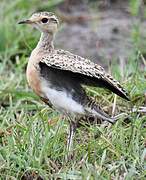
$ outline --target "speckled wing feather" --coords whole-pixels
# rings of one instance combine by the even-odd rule
[[[70,71],[74,73],[78,73],[92,78],[97,79],[102,83],[103,81],[105,89],[106,88],[109,89],[118,95],[128,100],[129,100],[129,96],[127,92],[123,89],[119,82],[115,80],[112,76],[106,73],[102,67],[94,63],[88,59],[83,58],[79,56],[73,54],[67,51],[61,50],[54,50],[54,51],[41,59],[41,61],[50,67],[57,69],[65,70]],[[108,88],[109,87],[111,88]]]

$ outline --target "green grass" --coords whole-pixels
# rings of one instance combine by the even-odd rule
[[[0,55],[0,179],[21,179],[21,177],[33,175],[35,177],[39,176],[45,179],[99,179],[103,180],[110,179],[143,179],[146,175],[144,161],[146,157],[145,142],[146,132],[145,127],[146,117],[145,113],[135,112],[130,112],[134,105],[137,109],[141,106],[145,106],[146,100],[144,93],[146,89],[146,67],[142,58],[139,47],[140,38],[138,34],[132,37],[136,45],[124,69],[124,77],[122,77],[119,65],[112,65],[112,74],[118,79],[123,78],[123,84],[130,93],[132,101],[130,103],[125,101],[118,97],[116,103],[116,113],[123,112],[128,113],[129,117],[128,122],[121,119],[114,125],[105,127],[98,125],[94,125],[86,126],[85,124],[77,130],[74,145],[74,156],[71,161],[65,162],[66,149],[67,121],[62,121],[60,115],[47,107],[36,97],[28,87],[25,75],[25,71],[28,57],[39,38],[39,33],[27,27],[17,26],[17,21],[22,19],[39,9],[51,10],[56,3],[53,1],[34,1],[30,4],[26,1],[17,0],[13,1],[8,0],[6,4],[4,0],[0,2]],[[96,98],[106,111],[112,112],[114,99],[114,95],[102,89],[88,89],[88,93]],[[59,119],[55,125],[50,126],[47,119]]]

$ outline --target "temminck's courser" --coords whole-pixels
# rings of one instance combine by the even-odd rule
[[[29,24],[38,29],[41,33],[41,37],[36,47],[32,52],[28,62],[27,71],[27,79],[30,86],[38,96],[40,96],[43,101],[69,117],[70,121],[70,128],[68,142],[68,146],[70,150],[71,143],[76,126],[76,122],[83,116],[96,117],[101,119],[112,123],[116,121],[116,117],[111,118],[109,115],[102,111],[96,103],[89,97],[87,95],[85,91],[85,86],[94,86],[106,88],[110,90],[126,100],[129,100],[129,97],[127,93],[122,87],[119,82],[115,80],[112,76],[105,72],[103,68],[87,59],[81,57],[64,50],[60,50],[54,49],[53,40],[54,36],[59,24],[58,18],[53,13],[49,12],[39,12],[33,14],[29,19],[19,22],[19,24]]]

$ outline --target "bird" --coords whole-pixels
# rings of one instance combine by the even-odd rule
[[[120,84],[120,83],[104,70],[104,68],[88,59],[74,54],[68,51],[62,49],[58,49],[54,48],[54,37],[59,27],[59,19],[53,12],[37,12],[33,13],[30,17],[24,20],[19,21],[18,24],[28,24],[32,26],[41,32],[40,40],[34,49],[31,53],[27,66],[26,74],[27,80],[29,85],[38,96],[48,105],[61,113],[66,116],[69,122],[69,130],[67,144],[67,148],[70,152],[73,142],[73,139],[75,131],[76,130],[78,121],[83,117],[94,117],[108,122],[113,123],[118,119],[118,115],[114,117],[111,117],[101,109],[97,102],[92,99],[86,92],[86,87],[101,87],[109,90],[128,101],[130,100],[129,94],[127,92]]]

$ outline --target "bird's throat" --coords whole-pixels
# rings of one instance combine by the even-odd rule
[[[44,33],[44,31],[41,35],[40,39],[37,45],[37,48],[42,49],[45,51],[48,51],[49,52],[54,49],[53,41],[54,37],[54,34],[50,33]]]

